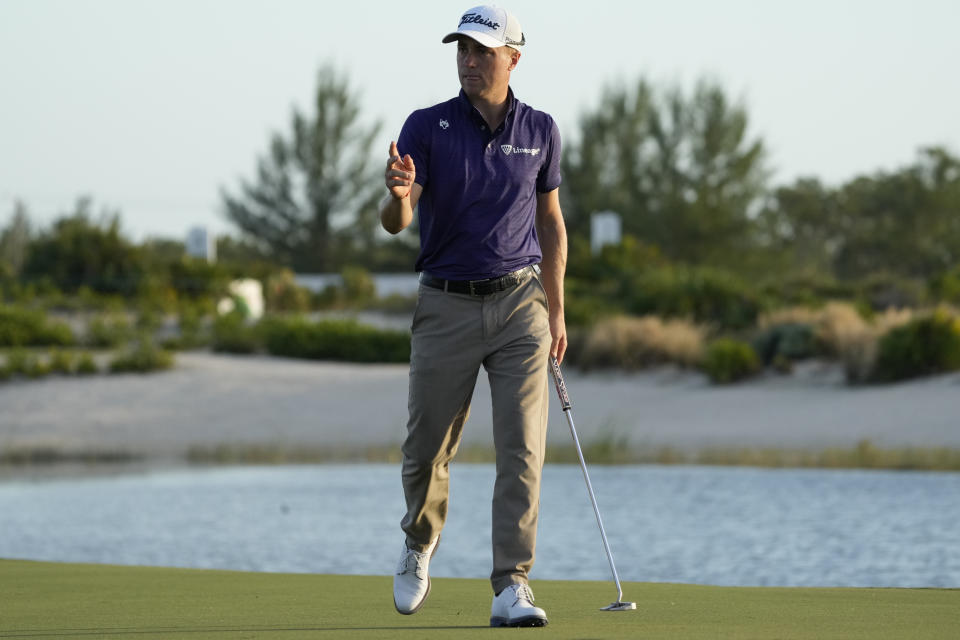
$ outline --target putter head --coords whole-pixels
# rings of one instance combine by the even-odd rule
[[[617,601],[605,607],[601,608],[602,611],[617,611],[636,610],[636,603],[630,602]]]

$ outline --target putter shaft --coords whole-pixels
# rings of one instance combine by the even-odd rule
[[[617,601],[604,609],[611,610],[622,610],[626,608],[635,608],[634,603],[626,603],[622,601],[623,595],[621,583],[615,566],[611,549],[604,528],[594,492],[572,416],[572,407],[562,374],[557,359],[552,357],[550,359],[551,369],[564,414],[566,417],[586,484],[611,571],[618,591]]]

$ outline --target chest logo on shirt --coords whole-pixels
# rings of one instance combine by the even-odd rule
[[[525,154],[535,156],[539,154],[541,150],[540,148],[529,148],[515,147],[511,145],[501,145],[501,149],[505,155],[518,154]]]
[[[448,129],[450,125],[448,121],[444,119],[440,119],[439,124],[440,128],[444,130]]]

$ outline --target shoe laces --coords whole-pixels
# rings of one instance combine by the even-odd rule
[[[425,552],[419,552],[409,548],[408,551],[404,556],[400,563],[398,570],[398,574],[402,574],[412,572],[422,579],[426,576],[429,558],[429,554]]]
[[[527,584],[519,584],[515,590],[515,595],[516,599],[514,604],[516,604],[522,600],[524,600],[531,604],[535,601],[534,596],[532,591]]]

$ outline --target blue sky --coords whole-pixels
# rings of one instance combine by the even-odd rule
[[[286,132],[292,107],[308,108],[319,66],[328,61],[347,74],[362,96],[365,119],[381,121],[383,155],[409,111],[450,97],[458,91],[453,46],[439,43],[470,3],[430,0],[400,4],[374,0],[333,3],[299,0],[0,0],[0,226],[8,221],[15,199],[25,200],[36,222],[44,223],[70,208],[77,195],[90,194],[98,204],[121,210],[125,231],[136,239],[157,235],[181,238],[192,225],[206,225],[216,232],[231,230],[220,211],[219,190],[251,175],[272,131]],[[766,140],[777,183],[812,174],[834,185],[859,173],[894,169],[912,161],[920,145],[941,144],[960,153],[960,87],[955,66],[960,57],[960,3],[950,0],[817,0],[795,1],[725,0],[548,2],[517,0],[503,3],[519,18],[529,42],[511,82],[519,98],[554,115],[565,138],[576,134],[579,114],[596,106],[605,85],[645,77],[657,83],[691,85],[704,75],[719,81],[748,108],[752,132]]]

